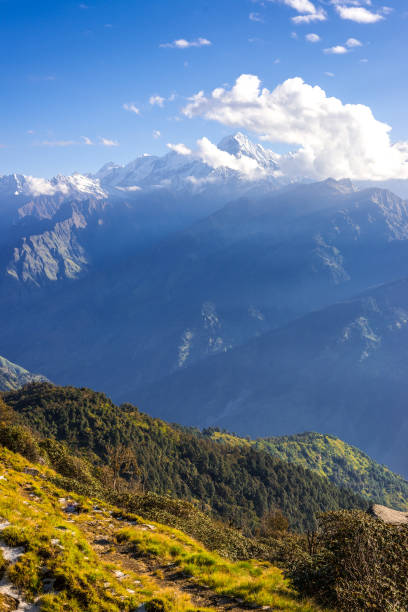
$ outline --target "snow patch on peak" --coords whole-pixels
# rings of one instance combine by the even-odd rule
[[[2,191],[8,191],[10,195],[32,197],[61,195],[79,198],[87,197],[104,198],[107,194],[101,187],[99,179],[89,177],[75,172],[72,176],[66,176],[58,175],[51,179],[46,179],[37,177],[21,175],[11,175],[8,177],[1,177],[0,182],[0,187]]]

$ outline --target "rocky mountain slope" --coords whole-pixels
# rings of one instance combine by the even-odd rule
[[[400,278],[408,255],[406,203],[387,191],[371,190],[356,192],[348,181],[328,181],[321,183],[288,187],[264,199],[241,199],[151,246],[132,245],[133,225],[119,212],[127,210],[125,206],[106,212],[104,224],[98,225],[98,212],[82,231],[88,234],[94,259],[85,276],[70,283],[51,283],[35,291],[21,291],[21,284],[1,296],[0,310],[8,320],[8,326],[0,331],[0,338],[7,353],[57,381],[104,388],[118,400],[137,398],[138,387],[213,354],[224,352],[270,330],[275,329],[306,313],[342,299],[347,299],[371,286]],[[124,227],[129,229],[126,240],[119,240]],[[61,341],[67,349],[63,357],[60,350]],[[103,235],[106,248],[102,249],[99,240]],[[47,344],[42,345],[41,338],[47,338]],[[71,265],[78,261],[70,256]]]
[[[119,249],[122,258],[130,245],[150,244],[167,233],[183,227],[214,210],[230,199],[246,193],[266,193],[289,180],[275,178],[276,163],[274,153],[252,143],[240,133],[223,140],[219,147],[237,159],[244,157],[251,160],[265,171],[265,178],[254,181],[238,171],[223,167],[216,169],[190,155],[184,155],[173,151],[162,157],[143,156],[123,167],[108,163],[94,176],[76,173],[71,176],[57,176],[50,180],[17,174],[0,176],[0,264],[6,276],[23,283],[39,285],[52,281],[77,278],[88,270],[89,266],[99,261],[101,254],[113,256]]]
[[[38,374],[33,374],[22,367],[9,361],[0,355],[0,391],[6,391],[16,389],[31,382],[40,382],[47,381],[46,377]]]

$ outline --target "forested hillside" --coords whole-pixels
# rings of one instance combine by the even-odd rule
[[[384,466],[374,461],[365,453],[356,447],[350,445],[336,437],[331,435],[310,432],[289,436],[283,436],[257,439],[241,438],[215,428],[211,428],[203,432],[214,440],[231,444],[250,445],[284,461],[301,465],[316,472],[322,476],[326,476],[330,481],[339,486],[345,486],[365,496],[371,501],[384,504],[400,510],[408,510],[408,482],[403,478]]]
[[[209,510],[213,515],[245,529],[249,532],[256,528],[263,516],[273,508],[279,508],[295,528],[302,530],[312,528],[316,513],[341,508],[365,508],[368,504],[363,498],[347,489],[340,489],[323,477],[314,473],[300,465],[290,464],[255,448],[232,445],[223,446],[208,438],[144,415],[130,404],[116,406],[102,393],[70,387],[57,387],[47,383],[28,385],[21,390],[3,393],[4,402],[28,425],[36,430],[43,436],[66,442],[70,448],[78,450],[96,465],[112,461],[116,449],[130,449],[134,454],[137,467],[135,476],[140,486],[147,490],[197,502],[200,508]]]

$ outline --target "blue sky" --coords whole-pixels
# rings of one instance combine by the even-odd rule
[[[2,80],[0,140],[0,174],[16,172],[42,176],[94,171],[107,161],[127,162],[143,153],[164,154],[168,143],[184,143],[193,149],[196,140],[205,136],[215,143],[235,129],[224,120],[208,120],[204,111],[187,116],[181,112],[189,97],[201,90],[208,94],[217,87],[231,88],[241,74],[255,74],[270,91],[287,79],[298,76],[311,85],[319,85],[328,95],[337,97],[345,104],[364,104],[371,108],[375,118],[392,126],[391,141],[408,141],[408,70],[408,6],[404,0],[382,4],[376,0],[314,1],[311,9],[309,0],[261,1],[237,0],[116,0],[54,1],[0,0],[0,56]],[[294,23],[293,18],[317,14],[324,14],[324,20],[312,20],[308,23]],[[270,145],[278,151],[286,150],[288,145],[275,142]],[[351,7],[363,10],[343,19]],[[315,42],[305,39],[310,33],[319,36]],[[176,40],[188,41],[174,46]]]

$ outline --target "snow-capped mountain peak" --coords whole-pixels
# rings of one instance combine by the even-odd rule
[[[278,167],[278,162],[279,156],[271,150],[263,147],[262,145],[254,143],[243,134],[240,132],[226,137],[221,140],[218,145],[219,149],[233,155],[238,158],[246,156],[255,160],[262,168],[276,170]]]

